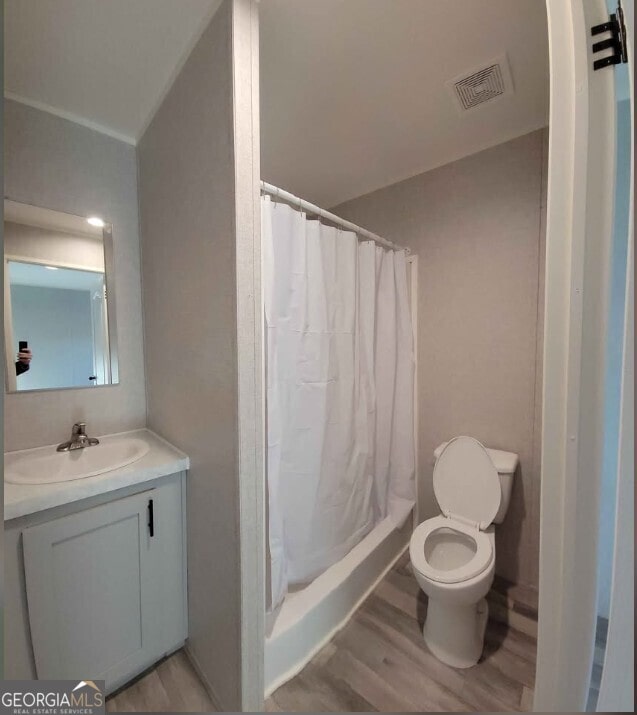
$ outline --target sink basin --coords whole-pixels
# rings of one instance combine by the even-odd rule
[[[46,447],[39,450],[32,450],[28,453],[5,453],[5,481],[14,484],[46,484],[84,479],[121,468],[138,460],[148,452],[150,448],[146,441],[136,438],[106,439],[98,445],[67,452],[57,452],[55,447]]]

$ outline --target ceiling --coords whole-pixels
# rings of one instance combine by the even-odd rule
[[[4,0],[5,74],[5,96],[13,97],[133,143],[142,133],[173,79],[219,4],[221,0]]]
[[[545,8],[540,0],[260,0],[262,178],[328,208],[333,205],[544,126],[548,118],[548,53]],[[139,138],[221,0],[5,0],[5,94],[133,143]],[[507,53],[515,92],[460,114],[445,82]]]
[[[548,118],[548,43],[545,3],[540,0],[263,0],[260,4],[262,178],[326,208],[547,125]],[[445,82],[485,65],[501,54],[507,53],[515,92],[460,114]]]

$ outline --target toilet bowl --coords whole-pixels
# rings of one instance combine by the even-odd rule
[[[453,667],[466,668],[476,664],[481,656],[488,613],[485,597],[492,584],[495,571],[495,542],[493,521],[502,521],[505,513],[500,509],[503,497],[508,505],[513,474],[517,466],[517,454],[486,449],[476,440],[469,437],[458,437],[437,448],[433,479],[435,495],[443,514],[421,523],[414,531],[410,543],[410,556],[413,572],[419,585],[428,597],[427,615],[423,629],[424,642],[437,658]]]

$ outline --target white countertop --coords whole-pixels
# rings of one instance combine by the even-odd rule
[[[134,437],[144,441],[151,447],[146,454],[136,461],[126,466],[91,477],[71,481],[45,484],[15,484],[4,482],[4,520],[6,521],[30,514],[149,481],[168,475],[187,470],[189,466],[189,457],[149,430],[143,429],[115,435],[100,436],[100,440],[113,440],[119,437]],[[35,457],[44,450],[56,449],[54,445],[16,452],[6,453],[13,455],[27,455],[31,452]]]

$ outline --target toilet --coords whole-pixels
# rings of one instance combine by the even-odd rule
[[[495,551],[494,524],[502,522],[509,505],[514,473],[518,464],[518,454],[486,448],[473,437],[460,436],[442,444],[434,451],[435,463],[433,474],[434,492],[442,514],[421,523],[412,534],[409,551],[412,568],[418,583],[428,597],[427,615],[423,629],[424,642],[438,659],[456,668],[467,668],[476,664],[481,656],[489,609],[485,597],[492,585],[495,569]]]

